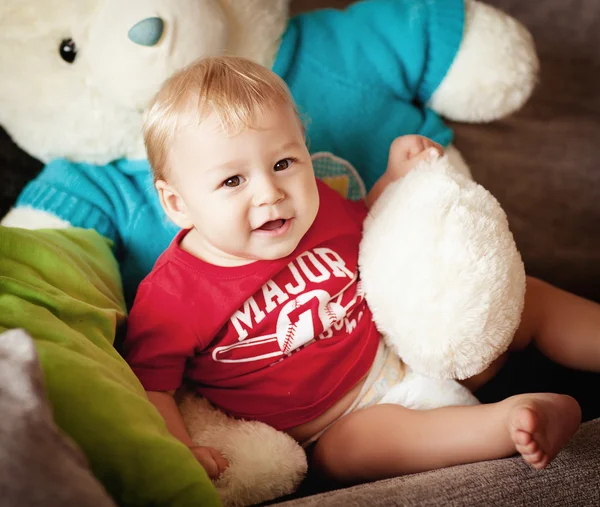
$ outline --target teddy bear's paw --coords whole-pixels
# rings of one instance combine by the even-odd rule
[[[539,64],[533,40],[528,30],[512,17],[488,5],[472,0],[466,0],[465,27],[463,40],[453,63],[444,79],[431,98],[429,106],[446,118],[457,121],[474,122],[485,122],[501,118],[521,108],[531,95],[537,80]]]
[[[71,227],[70,223],[57,217],[51,213],[27,207],[12,208],[0,221],[0,226],[28,229],[32,230],[39,229],[62,229]]]
[[[234,420],[212,406],[206,399],[187,393],[179,405],[186,425],[193,441],[198,445],[213,447],[222,453],[229,463],[228,469],[214,483],[225,507],[239,507],[259,503],[292,493],[304,478],[308,468],[306,455],[303,449],[288,435],[260,422]]]
[[[401,180],[389,185],[373,207],[365,223],[360,249],[359,262],[365,296],[379,330],[388,337],[388,345],[415,371],[436,378],[468,378],[482,371],[508,347],[518,325],[524,302],[525,282],[524,266],[509,228],[506,216],[496,199],[482,187],[458,172],[451,166],[447,156],[434,161],[421,164]]]

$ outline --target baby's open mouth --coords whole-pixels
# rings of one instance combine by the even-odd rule
[[[279,219],[277,220],[269,221],[262,225],[259,229],[260,230],[272,231],[281,228],[285,224],[286,220],[287,219]]]

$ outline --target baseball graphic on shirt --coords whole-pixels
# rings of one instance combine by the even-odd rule
[[[288,354],[311,341],[337,322],[344,318],[346,311],[341,305],[331,302],[331,297],[325,290],[315,290],[302,294],[295,299],[287,303],[281,310],[278,318],[276,332],[277,340],[282,351]]]

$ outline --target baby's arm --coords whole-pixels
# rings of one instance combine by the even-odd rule
[[[173,397],[173,392],[165,392],[147,391],[148,398],[157,409],[163,418],[170,433],[190,449],[198,461],[204,468],[211,479],[217,479],[222,472],[228,467],[228,462],[217,450],[208,447],[196,446],[189,435],[180,412]]]
[[[407,135],[396,138],[392,143],[390,150],[387,169],[371,189],[368,194],[365,200],[367,207],[370,209],[389,184],[403,177],[421,162],[428,160],[435,156],[439,156],[443,155],[444,151],[442,146],[425,137],[417,135]]]
[[[162,416],[170,433],[188,447],[211,478],[216,478],[227,468],[228,463],[216,450],[195,445],[189,435],[173,396],[174,390],[182,384],[187,360],[194,355],[199,344],[196,335],[189,320],[189,312],[185,308],[180,299],[166,292],[161,283],[153,283],[152,273],[138,288],[135,301],[129,315],[127,334],[122,347],[123,356],[144,387],[149,399]]]

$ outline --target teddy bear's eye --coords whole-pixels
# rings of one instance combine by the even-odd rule
[[[73,63],[75,60],[77,54],[77,50],[75,42],[71,39],[63,39],[60,44],[59,50],[61,58],[68,63]]]

